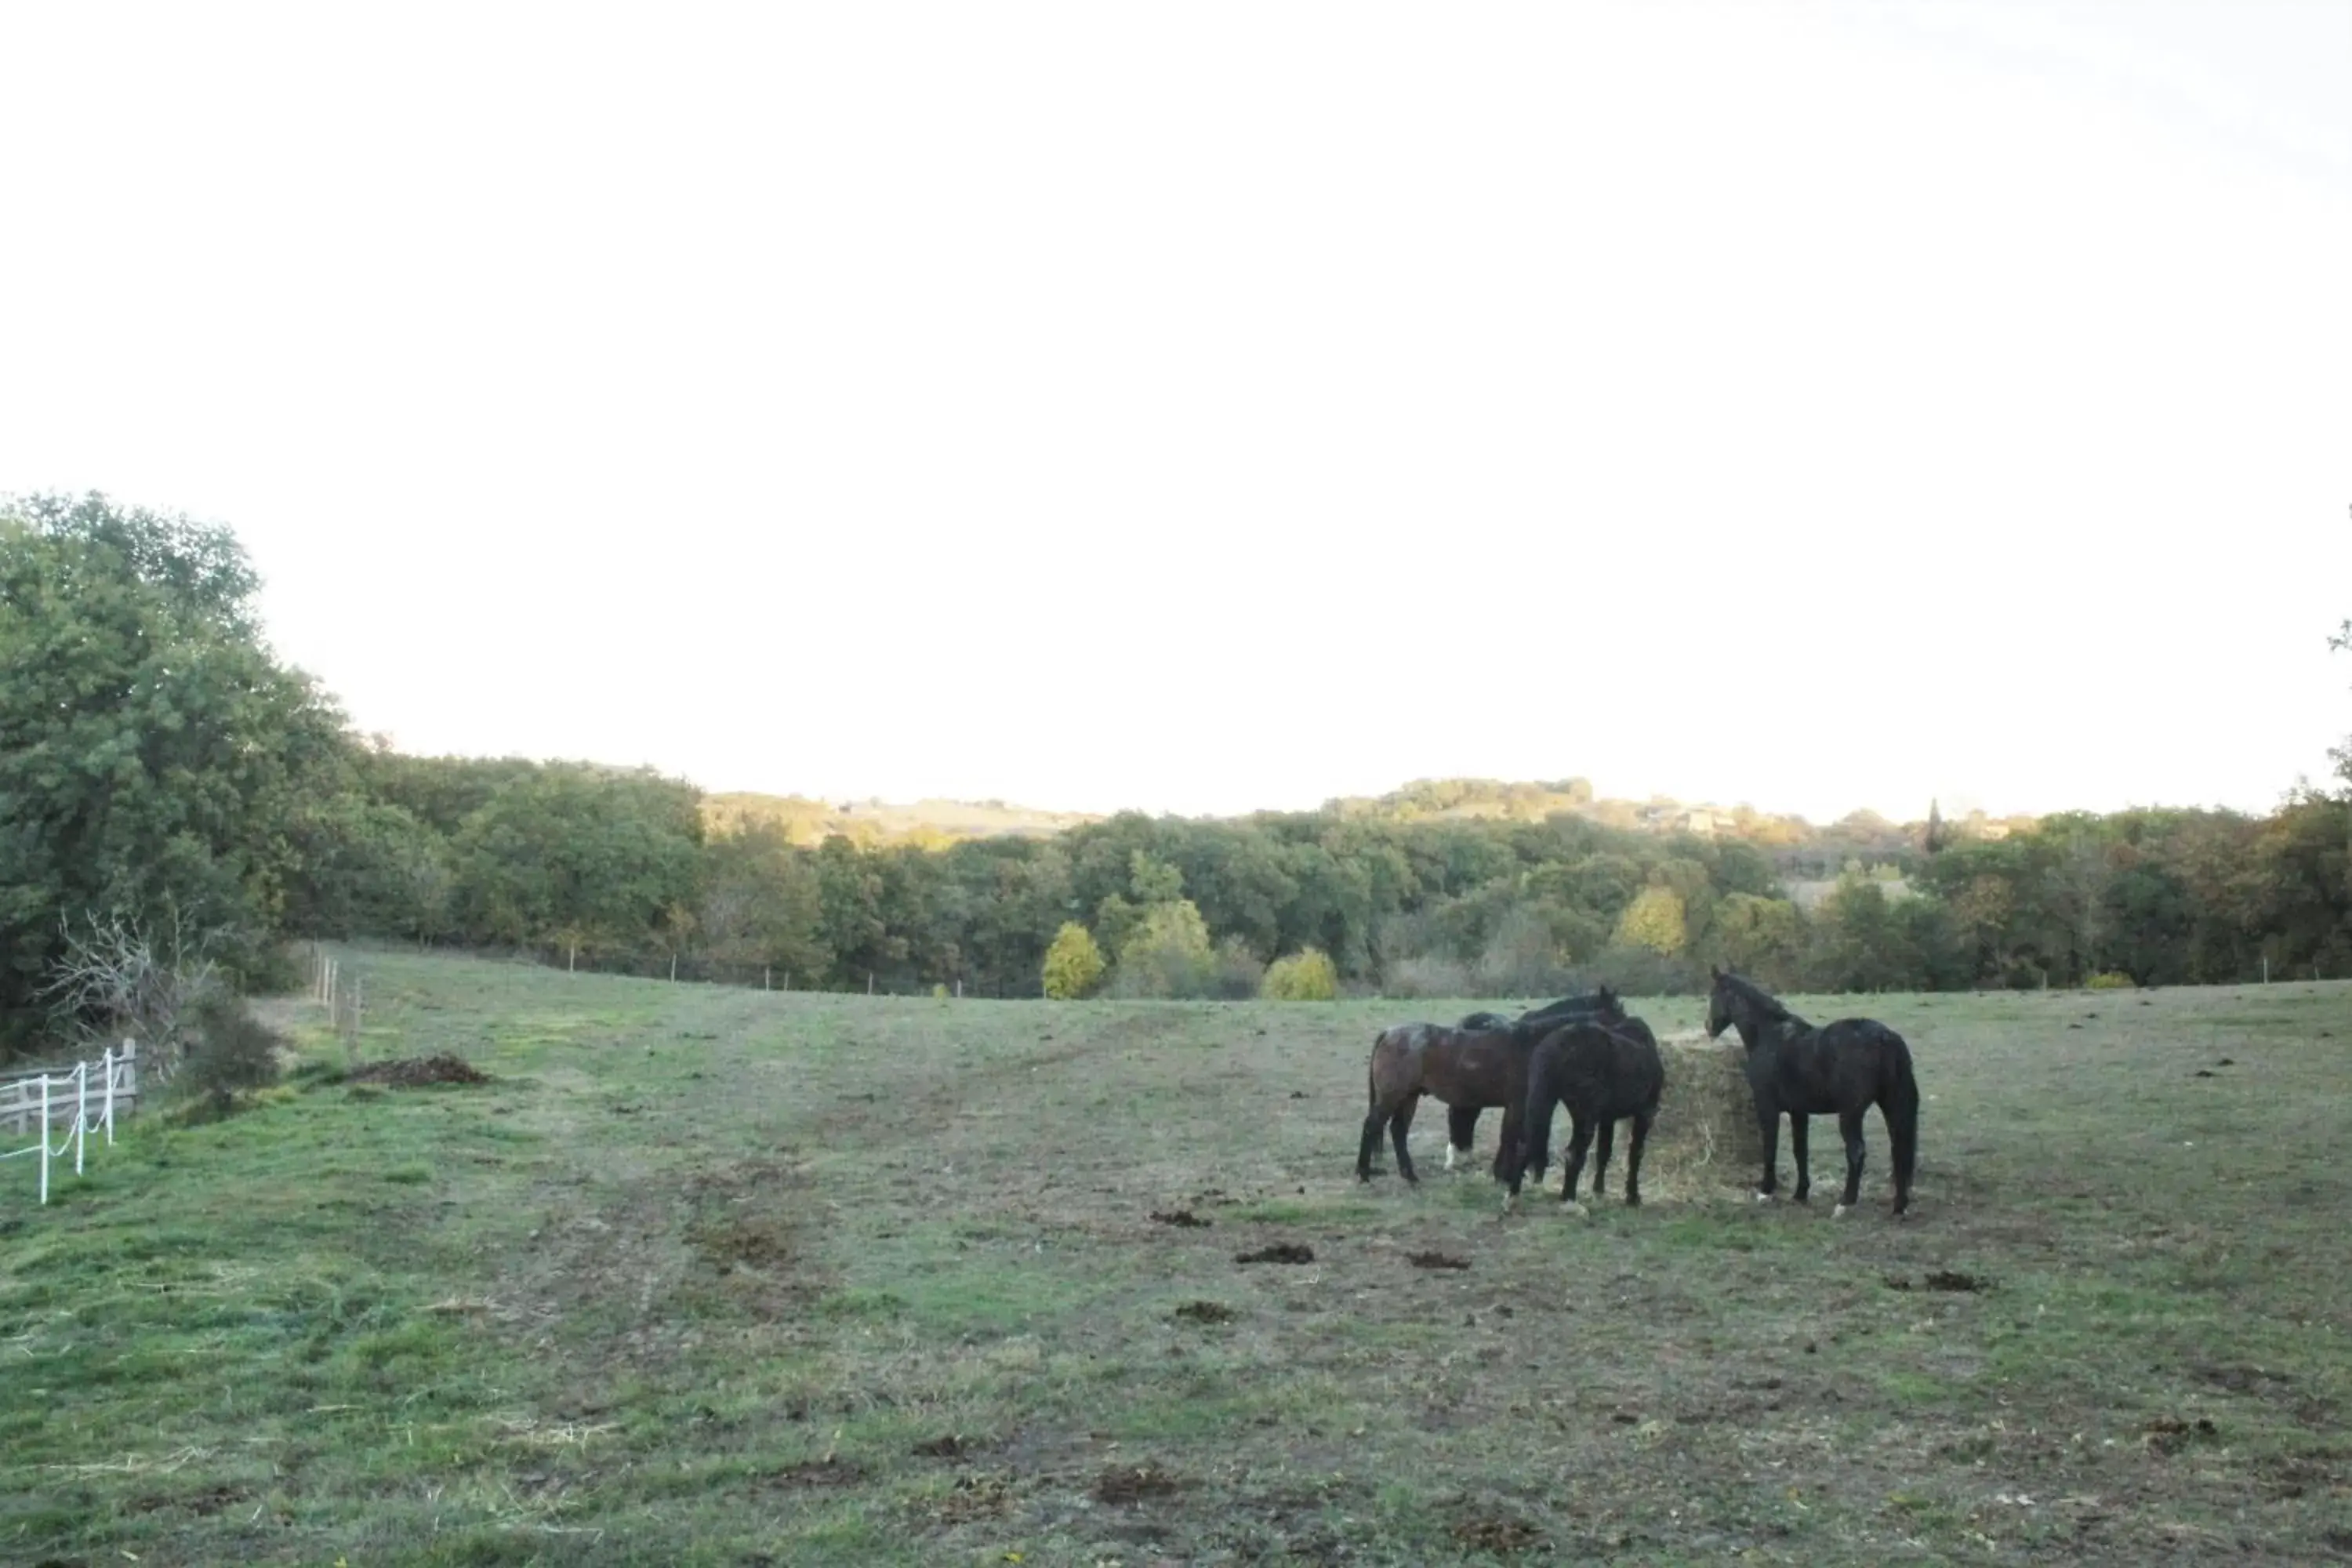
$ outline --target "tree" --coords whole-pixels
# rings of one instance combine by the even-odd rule
[[[1108,967],[1100,949],[1086,927],[1076,921],[1064,922],[1046,952],[1043,968],[1043,989],[1048,998],[1059,1000],[1079,999],[1092,994]]]
[[[1626,908],[1616,928],[1615,940],[1620,946],[1648,948],[1668,957],[1683,952],[1687,941],[1683,898],[1668,887],[1654,886],[1643,889]]]
[[[465,819],[455,846],[458,872],[459,930],[471,942],[520,946],[554,941],[558,931],[578,933],[585,947],[605,946],[641,953],[678,934],[674,922],[665,934],[661,925],[671,910],[692,910],[703,853],[698,791],[647,770],[619,770],[576,763],[548,763],[512,776]]]
[[[1118,952],[1118,991],[1120,995],[1141,997],[1184,997],[1208,994],[1214,988],[1216,959],[1209,931],[1197,907],[1187,900],[1155,904],[1148,908]]]
[[[68,922],[176,914],[235,980],[272,963],[269,944],[300,868],[298,819],[321,798],[348,786],[352,749],[339,710],[304,677],[278,664],[262,640],[251,603],[258,581],[226,529],[117,506],[97,495],[0,502],[0,1056],[35,1037],[45,1026],[34,995],[63,952]]]
[[[2347,736],[2343,744],[2332,750],[2331,756],[2335,763],[2338,778],[2347,784],[2352,784],[2352,736]],[[2338,631],[2329,637],[2330,651],[2352,651],[2352,618],[2347,618],[2341,625]]]
[[[1790,900],[1734,891],[1726,897],[1718,908],[1708,942],[1718,961],[1733,968],[1783,985],[1794,981],[1803,949],[1804,934],[1798,908]]]

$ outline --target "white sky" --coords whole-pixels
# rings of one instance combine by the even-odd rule
[[[646,761],[713,787],[1202,812],[1305,805],[1426,775],[1591,776],[1600,791],[1916,817],[1933,793],[1999,812],[2160,802],[2267,807],[2352,727],[2352,659],[2326,653],[2352,583],[2352,4],[1215,5],[11,5],[0,12],[0,492],[84,489],[231,523],[257,561],[275,642],[405,748]]]

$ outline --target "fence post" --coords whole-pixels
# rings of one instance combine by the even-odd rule
[[[77,1064],[77,1100],[75,1113],[75,1144],[76,1173],[78,1177],[84,1173],[87,1121],[86,1115],[88,1063],[83,1061]]]
[[[103,1097],[102,1121],[109,1147],[113,1143],[113,1105],[115,1080],[118,1067],[113,1048],[110,1047],[101,1058],[106,1078]]]
[[[763,966],[763,991],[772,989],[772,966]]]
[[[45,1071],[41,1076],[41,1097],[40,1117],[37,1131],[39,1142],[39,1203],[45,1206],[48,1196],[50,1154],[47,1135],[50,1110],[48,1077]]]

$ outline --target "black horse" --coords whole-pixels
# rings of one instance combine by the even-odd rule
[[[1630,1118],[1633,1123],[1626,1178],[1626,1204],[1640,1205],[1639,1175],[1643,1150],[1663,1094],[1665,1070],[1654,1034],[1644,1021],[1630,1016],[1611,1026],[1575,1021],[1553,1030],[1536,1047],[1529,1061],[1527,1110],[1520,1121],[1521,1154],[1512,1173],[1505,1209],[1507,1214],[1517,1198],[1530,1152],[1547,1146],[1553,1107],[1565,1103],[1572,1119],[1571,1141],[1565,1158],[1561,1203],[1572,1205],[1588,1149],[1598,1133],[1592,1192],[1596,1200],[1602,1194],[1616,1121]]]
[[[1919,1096],[1908,1046],[1897,1033],[1876,1020],[1849,1017],[1818,1027],[1797,1016],[1753,982],[1720,968],[1714,970],[1706,1033],[1717,1038],[1727,1026],[1737,1028],[1748,1053],[1746,1069],[1763,1142],[1763,1175],[1757,1199],[1767,1202],[1775,1194],[1779,1117],[1788,1113],[1798,1176],[1794,1200],[1804,1203],[1809,1195],[1807,1115],[1836,1113],[1845,1146],[1847,1174],[1837,1215],[1856,1205],[1864,1162],[1864,1116],[1874,1103],[1880,1108],[1891,1144],[1895,1192],[1893,1213],[1906,1213],[1916,1165]]]
[[[1524,1013],[1515,1019],[1494,1012],[1477,1012],[1463,1017],[1459,1026],[1465,1030],[1511,1029],[1530,1047],[1552,1028],[1571,1021],[1616,1022],[1626,1018],[1620,997],[1605,984],[1591,993],[1570,995]],[[1445,1170],[1454,1170],[1457,1155],[1466,1158],[1472,1146],[1481,1105],[1450,1106]],[[1498,1147],[1494,1166],[1496,1179],[1507,1181],[1511,1150]],[[1538,1142],[1533,1150],[1533,1167],[1539,1180],[1548,1169],[1548,1142]]]

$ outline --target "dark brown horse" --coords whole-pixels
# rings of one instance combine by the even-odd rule
[[[1580,1021],[1612,1024],[1626,1018],[1620,997],[1604,984],[1590,994],[1572,994],[1511,1017],[1493,1012],[1475,1012],[1463,1018],[1459,1026],[1465,1030],[1515,1028],[1530,1043],[1538,1040],[1551,1029],[1568,1023]],[[1450,1106],[1445,1170],[1454,1171],[1458,1156],[1466,1158],[1472,1147],[1481,1104]],[[1540,1143],[1529,1151],[1532,1165],[1540,1180],[1548,1165],[1548,1149]],[[1505,1167],[1507,1152],[1498,1151],[1494,1171],[1497,1180],[1508,1180]]]
[[[1406,1143],[1411,1122],[1422,1094],[1431,1095],[1460,1111],[1471,1108],[1501,1107],[1505,1120],[1494,1170],[1497,1179],[1507,1179],[1509,1163],[1517,1157],[1518,1131],[1525,1107],[1527,1065],[1533,1040],[1515,1026],[1471,1031],[1421,1022],[1383,1030],[1375,1039],[1368,1071],[1370,1105],[1360,1142],[1359,1180],[1370,1179],[1372,1157],[1384,1124],[1392,1137],[1399,1173],[1410,1183],[1418,1182]]]

